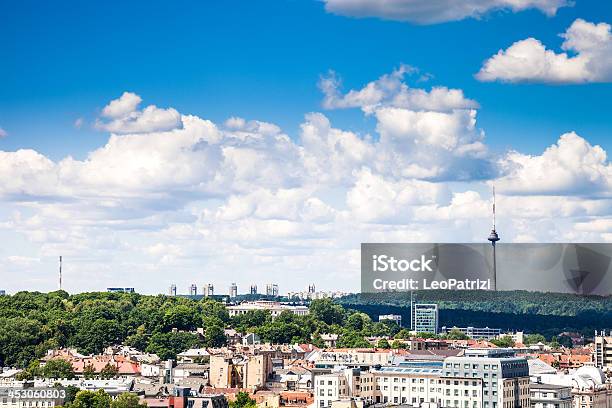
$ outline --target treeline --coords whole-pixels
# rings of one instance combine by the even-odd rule
[[[504,330],[522,330],[529,333],[541,333],[549,339],[563,332],[577,332],[589,337],[593,336],[594,331],[612,327],[612,296],[585,296],[568,294],[519,291],[490,292],[486,291],[416,291],[414,295],[415,301],[421,303],[437,303],[440,309],[439,314],[440,326],[477,327],[500,328]],[[401,315],[404,323],[410,324],[410,293],[382,293],[351,295],[337,301],[343,305],[363,312],[371,316],[393,313]]]
[[[259,335],[263,341],[274,343],[314,343],[322,346],[321,333],[336,333],[340,335],[339,344],[346,347],[369,346],[363,336],[382,335],[394,335],[400,328],[392,322],[375,323],[365,314],[349,310],[328,300],[316,300],[310,306],[310,314],[306,316],[297,316],[287,310],[273,320],[268,311],[256,311],[230,318],[224,304],[210,299],[194,300],[182,297],[156,296],[114,293],[86,293],[70,295],[62,290],[50,293],[22,292],[0,298],[0,366],[37,367],[37,361],[50,349],[73,347],[85,354],[100,353],[108,346],[121,343],[130,345],[144,351],[157,354],[162,359],[175,358],[176,354],[193,347],[218,347],[226,344],[224,328],[233,328],[243,333],[253,332]],[[203,328],[203,334],[196,334],[196,328]]]

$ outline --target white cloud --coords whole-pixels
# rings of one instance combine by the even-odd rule
[[[66,257],[66,287],[71,290],[99,290],[111,286],[134,286],[144,292],[160,292],[172,282],[184,288],[197,277],[198,283],[210,281],[222,287],[235,279],[240,286],[275,281],[281,284],[281,290],[298,289],[315,280],[320,288],[356,289],[358,285],[358,249],[361,242],[392,241],[484,241],[490,227],[490,200],[487,183],[496,175],[495,163],[504,173],[495,183],[498,187],[498,227],[505,242],[521,240],[606,240],[612,236],[607,224],[596,220],[612,218],[610,166],[604,150],[573,134],[562,135],[558,143],[535,157],[513,151],[494,162],[487,151],[483,132],[476,126],[476,105],[458,92],[455,105],[440,101],[428,91],[405,87],[402,80],[393,79],[384,86],[376,81],[366,87],[383,90],[381,97],[360,99],[338,93],[334,96],[356,108],[373,107],[366,115],[377,124],[375,135],[363,135],[335,127],[322,113],[307,113],[297,136],[292,139],[276,124],[234,117],[221,124],[190,115],[180,115],[181,128],[132,134],[110,134],[106,143],[81,159],[70,157],[55,161],[31,149],[0,153],[0,239],[3,243],[0,268],[7,273],[5,288],[53,289],[57,255]],[[112,106],[106,114],[122,117],[138,109],[139,98],[132,98]],[[402,102],[398,95],[410,95],[410,102]],[[28,267],[28,279],[19,275]]]
[[[112,101],[102,109],[102,115],[106,120],[100,119],[96,121],[96,128],[118,134],[141,133],[167,131],[182,128],[181,116],[175,109],[171,108],[165,109],[159,108],[154,105],[150,105],[142,110],[137,110],[142,100],[140,96],[130,92],[124,92],[119,98]]]
[[[505,50],[501,50],[495,55],[488,59],[476,76],[481,81],[529,82],[562,83],[612,82],[612,40],[611,25],[604,23],[595,24],[577,18],[562,36],[565,40],[561,47],[566,52],[558,53],[545,47],[538,39],[530,38],[516,42]]]
[[[6,137],[8,134],[4,129],[0,127],[0,139]]]
[[[599,146],[592,146],[584,139],[572,131],[561,136],[556,144],[549,147],[539,156],[524,155],[518,152],[510,152],[500,163],[505,175],[495,182],[499,190],[505,194],[532,195],[559,195],[612,196],[612,166],[607,159],[607,153]]]
[[[370,163],[376,160],[376,147],[370,138],[363,139],[354,133],[333,128],[328,118],[319,113],[306,114],[306,120],[301,126],[301,136],[303,165],[314,183],[346,183],[353,179],[353,171],[365,164]]]
[[[427,204],[434,204],[448,198],[449,192],[443,184],[415,180],[393,181],[385,180],[381,175],[372,174],[370,169],[365,168],[357,173],[355,184],[347,193],[347,203],[353,215],[363,222],[407,222],[411,217],[410,208]]]
[[[111,101],[108,105],[104,107],[102,111],[102,115],[108,118],[115,119],[119,119],[127,116],[135,111],[142,101],[141,97],[131,92],[124,92],[119,98]]]
[[[339,15],[362,18],[367,17],[375,17],[388,20],[405,21],[420,24],[432,24],[469,18],[478,18],[493,11],[506,10],[517,12],[529,9],[537,9],[549,16],[555,15],[558,9],[562,7],[570,6],[573,2],[566,0],[432,0],[389,0],[385,1],[375,0],[324,0],[326,11]]]
[[[335,72],[331,71],[320,79],[319,86],[324,95],[323,106],[327,109],[352,108],[359,107],[366,113],[372,113],[382,106],[389,106],[414,110],[449,111],[456,109],[467,109],[478,108],[478,102],[465,98],[462,89],[449,89],[445,87],[434,87],[429,91],[422,89],[409,87],[404,81],[405,75],[417,72],[415,68],[406,65],[402,65],[390,74],[385,74],[376,80],[369,83],[359,90],[351,90],[342,96],[340,91],[341,81]]]
[[[486,178],[492,176],[493,172],[484,143],[484,133],[476,127],[477,102],[465,97],[462,90],[436,86],[429,91],[417,88],[410,88],[404,81],[405,73],[414,72],[414,68],[402,66],[390,74],[387,74],[357,90],[351,90],[344,94],[340,93],[340,82],[335,74],[322,78],[319,85],[324,94],[323,106],[330,109],[353,108],[361,108],[366,115],[373,115],[377,121],[376,129],[380,136],[379,142],[373,144],[377,159],[364,161],[362,163],[383,173],[399,177],[445,180],[451,179],[462,180]]]

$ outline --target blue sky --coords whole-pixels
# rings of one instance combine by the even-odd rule
[[[175,2],[157,1],[83,2],[0,1],[0,235],[0,270],[9,277],[4,283],[9,291],[27,288],[54,289],[56,256],[65,255],[68,289],[75,291],[126,285],[153,294],[173,282],[184,288],[193,281],[243,285],[279,281],[282,290],[304,288],[314,278],[320,288],[354,290],[358,285],[359,242],[410,241],[477,241],[489,230],[491,184],[499,186],[500,223],[505,241],[612,241],[612,166],[605,153],[612,151],[612,33],[612,4],[600,0],[528,0],[472,0],[479,12],[461,10],[456,1],[418,16],[413,9],[432,4],[424,0],[389,0],[384,7],[373,0]],[[322,85],[332,70],[340,80],[324,92]]]
[[[92,118],[110,100],[126,90],[135,92],[151,103],[172,106],[182,112],[196,114],[221,122],[231,114],[278,123],[288,134],[295,135],[305,112],[320,110],[321,95],[316,86],[319,76],[331,68],[341,75],[347,88],[358,87],[404,62],[434,76],[429,84],[460,88],[483,106],[478,117],[490,144],[497,149],[518,148],[535,153],[555,140],[558,134],[572,129],[588,135],[590,141],[609,148],[612,103],[609,84],[551,86],[528,84],[517,85],[480,83],[473,78],[485,58],[518,40],[532,36],[557,49],[563,40],[558,36],[577,17],[596,22],[612,20],[612,8],[607,2],[582,0],[550,17],[536,10],[495,12],[480,18],[427,26],[369,18],[359,19],[327,14],[321,1],[185,2],[150,1],[146,2],[2,2],[3,23],[0,27],[2,61],[0,74],[5,80],[0,92],[0,125],[12,136],[0,142],[0,149],[32,147],[57,159],[69,154],[79,157],[104,142],[105,136],[85,127],[77,131],[72,125],[78,117]],[[344,111],[330,115],[340,124],[356,131],[371,131],[372,122]]]

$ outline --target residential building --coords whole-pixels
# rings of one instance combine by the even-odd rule
[[[530,383],[530,396],[531,408],[572,408],[572,399],[571,387],[567,386],[550,384],[537,383]]]
[[[107,292],[116,293],[135,293],[135,288],[128,287],[124,288],[116,287],[110,287],[112,288],[107,288]]]
[[[573,408],[612,408],[612,384],[608,382],[602,369],[592,366],[584,366],[569,373],[543,374],[534,379],[540,383],[566,386],[571,387],[571,393],[573,398],[572,405]]]
[[[252,284],[250,287],[250,294],[252,295],[256,295],[258,293],[257,290],[257,286],[256,284]]]
[[[516,357],[512,349],[467,349],[463,356],[450,357],[445,359],[443,376],[452,381],[464,381],[476,378],[482,380],[482,408],[526,408],[530,406],[529,385],[529,368],[526,358]],[[450,406],[458,406],[454,404]]]
[[[266,285],[266,296],[270,296],[275,297],[279,296],[279,289],[278,284],[274,284],[270,283]]]
[[[325,348],[335,348],[336,346],[337,341],[339,337],[338,334],[328,333],[324,333],[320,335],[322,341],[323,341]]]
[[[472,339],[479,340],[483,339],[488,340],[497,338],[501,333],[501,329],[492,328],[486,327],[482,328],[472,327],[457,327],[455,326],[451,327],[443,326],[440,330],[441,334],[446,334],[453,330],[457,330],[463,333]]]
[[[237,285],[236,283],[232,283],[230,286],[229,291],[229,297],[232,298],[236,298],[238,294],[238,290]]]
[[[596,335],[594,343],[594,353],[593,351],[595,366],[602,369],[612,370],[612,335],[608,336],[607,337],[603,331],[602,335]]]
[[[438,304],[417,304],[419,303],[413,305],[412,310],[412,319],[411,330],[412,330],[418,333],[425,332],[438,334]]]
[[[191,284],[189,288],[189,295],[192,296],[196,296],[197,294],[197,288],[196,284]]]
[[[379,350],[368,348],[363,349],[342,349],[320,350],[313,352],[308,356],[308,360],[312,362],[316,368],[326,368],[330,369],[340,365],[350,368],[367,368],[379,365],[391,365],[393,358],[393,353],[389,350]]]
[[[387,315],[379,315],[378,320],[380,321],[378,322],[385,321],[392,321],[396,323],[397,325],[401,327],[402,318],[401,315],[389,314]]]
[[[225,355],[216,355],[210,356],[210,362],[209,381],[212,387],[219,388],[244,388],[253,389],[263,387],[272,373],[272,361],[270,353],[264,352],[260,352],[259,354],[246,356],[247,355],[237,355],[233,356]]]
[[[177,288],[175,284],[171,284],[170,288],[169,289],[169,295],[172,296],[176,296],[177,294]]]
[[[276,317],[284,311],[289,311],[297,315],[306,315],[310,312],[307,306],[300,306],[288,305],[273,301],[257,301],[253,302],[244,302],[237,305],[227,306],[227,309],[230,317],[235,315],[244,314],[250,311],[261,310],[268,310],[274,319]]]
[[[202,292],[205,298],[206,297],[210,297],[214,295],[214,285],[209,283],[210,284],[204,284],[202,288]]]

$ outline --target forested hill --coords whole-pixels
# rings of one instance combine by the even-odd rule
[[[569,294],[520,291],[435,291],[414,291],[414,300],[419,303],[438,303],[440,310],[440,326],[461,326],[488,327],[541,333],[550,336],[566,331],[573,331],[592,336],[594,330],[608,329],[612,328],[612,296],[585,296]],[[410,293],[401,293],[364,294],[350,295],[337,300],[343,306],[365,312],[374,318],[381,314],[393,313],[402,315],[404,322],[410,322]]]
[[[414,291],[414,300],[420,303],[437,303],[441,309],[457,309],[462,310],[520,314],[537,314],[561,316],[575,316],[585,312],[612,312],[612,296],[588,296],[560,293],[549,293],[522,291],[477,291],[426,290],[428,291]],[[340,299],[338,303],[345,304],[410,306],[410,292],[398,292],[396,293],[358,294],[346,296]]]

